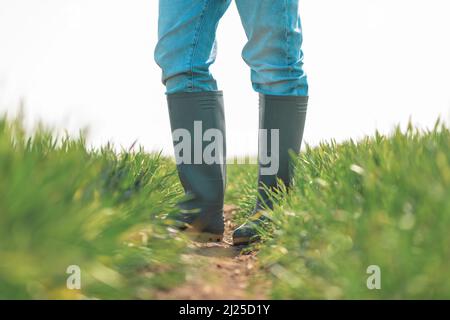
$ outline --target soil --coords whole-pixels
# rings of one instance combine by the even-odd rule
[[[188,266],[185,284],[170,290],[157,293],[156,299],[165,299],[210,300],[237,300],[248,299],[261,300],[268,299],[268,290],[271,286],[266,279],[261,275],[258,265],[257,252],[244,252],[245,247],[239,246],[232,246],[232,230],[236,227],[232,222],[233,215],[238,209],[232,205],[226,205],[224,214],[225,220],[225,231],[223,243],[208,243],[204,244],[193,242],[190,246],[190,252],[182,257]]]

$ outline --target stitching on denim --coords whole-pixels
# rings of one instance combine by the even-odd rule
[[[292,69],[290,63],[290,51],[289,53],[290,45],[290,41],[289,30],[290,26],[289,15],[289,10],[288,1],[290,0],[286,0],[284,1],[285,21],[285,34],[286,40],[285,38],[286,44],[285,42],[286,58],[286,66],[288,67],[289,77],[293,76],[292,75]]]
[[[191,52],[190,59],[188,62],[188,67],[190,71],[191,75],[191,77],[189,85],[189,89],[190,91],[194,91],[194,72],[193,67],[194,61],[194,57],[197,47],[199,40],[200,35],[200,31],[202,28],[204,21],[205,21],[204,16],[209,4],[210,4],[210,0],[205,0],[204,3],[201,14],[199,18],[199,19],[194,36],[194,40],[192,45],[191,48]]]

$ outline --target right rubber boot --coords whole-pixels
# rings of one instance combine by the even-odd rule
[[[223,212],[226,177],[226,164],[225,125],[223,95],[221,91],[195,92],[170,94],[167,96],[172,134],[174,145],[178,174],[186,196],[184,200],[179,204],[180,210],[177,214],[169,217],[179,229],[186,231],[194,240],[202,242],[219,242],[223,239],[224,225]]]
[[[262,228],[266,222],[270,221],[264,211],[273,209],[273,205],[270,192],[284,189],[289,190],[293,178],[291,153],[299,154],[304,131],[308,101],[308,96],[284,96],[266,95],[260,94],[259,104],[260,118],[259,128],[268,131],[267,137],[271,137],[273,129],[278,130],[278,171],[270,173],[263,172],[265,165],[260,164],[259,168],[258,187],[258,199],[250,219],[233,232],[233,243],[236,245],[244,245],[261,240],[258,230]],[[259,145],[259,156],[269,154],[271,151],[272,138],[267,138],[267,143]]]

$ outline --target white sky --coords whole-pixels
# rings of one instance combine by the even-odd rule
[[[157,0],[0,0],[0,112],[15,113],[20,96],[26,99],[26,113],[30,123],[40,118],[51,125],[74,132],[83,127],[90,126],[90,140],[95,146],[110,141],[127,147],[136,139],[149,150],[163,150],[167,155],[172,153],[170,132],[163,88],[160,82],[160,72],[153,59],[157,22]],[[388,133],[395,123],[405,124],[411,116],[414,123],[425,127],[431,126],[439,115],[448,121],[450,113],[450,0],[301,0],[304,35],[305,66],[309,75],[311,100],[305,137],[306,142],[315,145],[320,141],[334,138],[339,141],[350,137],[357,138],[374,132],[375,128]],[[239,56],[246,40],[233,4],[219,26],[219,56],[213,70],[221,88],[225,91],[228,141],[229,155],[257,154],[257,96],[251,89],[249,70]]]

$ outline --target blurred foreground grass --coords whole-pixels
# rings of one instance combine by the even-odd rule
[[[294,187],[284,201],[274,194],[279,203],[272,214],[276,230],[272,233],[262,231],[267,241],[261,247],[260,260],[273,280],[272,297],[278,299],[355,299],[450,298],[450,130],[438,121],[432,130],[420,131],[410,125],[405,132],[398,128],[388,137],[377,134],[357,142],[349,141],[339,144],[332,142],[313,148],[308,147],[296,160]],[[381,290],[369,290],[366,283],[369,276],[366,269],[373,264],[381,268]],[[242,198],[243,206],[249,206],[252,191],[248,192],[253,181],[239,181],[239,188],[244,194]],[[235,166],[234,171],[242,170]],[[237,176],[243,173],[233,172]]]
[[[183,270],[180,260],[180,253],[184,247],[183,240],[170,237],[159,216],[168,213],[175,208],[175,202],[180,193],[172,162],[155,154],[147,154],[142,151],[115,153],[110,145],[98,150],[87,151],[84,139],[54,138],[53,134],[41,127],[29,138],[25,133],[20,120],[10,121],[0,118],[0,298],[37,298],[41,299],[54,298],[152,298],[155,289],[171,287],[183,280]],[[81,268],[82,290],[67,290],[66,285],[66,270],[72,264]]]
[[[375,135],[356,142],[324,143],[314,148],[308,147],[296,160],[294,185],[289,194],[283,198],[273,193],[277,206],[271,214],[274,222],[267,230],[261,230],[264,242],[258,246],[261,266],[273,283],[272,297],[276,299],[351,299],[450,298],[450,130],[439,121],[431,131],[420,131],[410,126],[405,132],[397,128],[390,136]],[[176,209],[175,203],[182,195],[172,160],[140,151],[115,152],[111,146],[88,151],[84,139],[57,138],[49,131],[39,127],[30,138],[24,132],[20,120],[10,121],[0,118],[0,298],[59,298],[68,299],[91,298],[153,298],[156,291],[179,285],[184,279],[185,266],[180,259],[188,242],[169,233],[161,218]],[[251,210],[255,199],[257,169],[255,165],[229,165],[227,202],[237,204],[241,209],[235,220],[242,223]],[[82,291],[74,291],[66,289],[67,269],[71,265],[80,266],[82,274]],[[367,269],[371,264],[381,268],[381,290],[369,290],[366,285]]]

